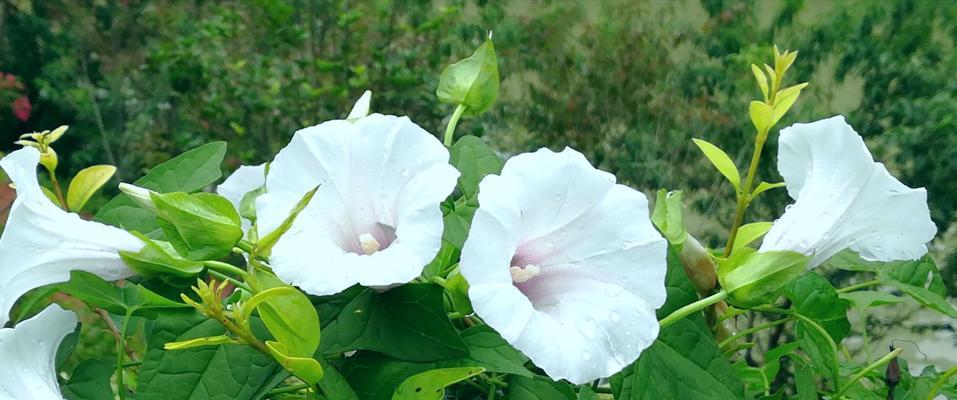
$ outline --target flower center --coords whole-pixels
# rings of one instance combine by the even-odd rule
[[[380,244],[378,240],[370,233],[361,233],[358,238],[361,248],[364,254],[370,255],[380,250]]]
[[[529,264],[524,267],[515,266],[511,266],[509,269],[512,279],[514,283],[524,283],[536,276],[540,273],[540,267],[533,264]]]

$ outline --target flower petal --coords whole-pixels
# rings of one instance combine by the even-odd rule
[[[438,253],[443,225],[440,204],[453,189],[459,173],[448,163],[449,153],[436,138],[405,118],[375,114],[352,122],[337,120],[300,130],[272,162],[266,182],[267,192],[256,201],[261,232],[268,232],[279,225],[302,195],[316,186],[320,186],[313,199],[273,249],[270,262],[279,277],[316,295],[333,294],[359,283],[368,286],[386,286],[410,281],[420,274],[422,269]],[[374,239],[376,252],[366,255],[363,239]]]
[[[357,101],[348,115],[345,120],[354,121],[369,115],[370,109],[371,96],[372,94],[370,90],[366,90]]]
[[[614,176],[593,168],[581,154],[569,148],[558,154],[543,148],[535,153],[516,156],[507,162],[500,176],[487,176],[480,184],[479,207],[474,216],[470,233],[462,251],[460,269],[470,284],[469,295],[477,314],[554,379],[565,378],[577,384],[612,375],[632,363],[657,335],[658,327],[654,312],[665,300],[666,242],[653,227],[648,216],[648,202],[642,193],[614,183]],[[534,266],[533,271],[514,283],[510,267]]]
[[[56,375],[55,360],[57,350],[64,337],[75,329],[77,318],[72,312],[66,311],[56,305],[52,305],[32,318],[22,322],[14,328],[0,329],[0,365],[5,366],[0,373],[0,399],[62,399]]]
[[[254,166],[241,166],[235,171],[221,184],[216,189],[217,193],[230,201],[237,210],[241,210],[241,203],[244,196],[250,192],[265,185],[265,179],[266,163]],[[242,222],[242,228],[243,232],[248,232],[251,223],[243,217]]]
[[[911,189],[889,174],[883,165],[874,161],[863,140],[840,115],[808,124],[796,124],[781,131],[778,165],[790,195],[795,201],[775,223],[764,239],[761,250],[789,250],[812,256],[809,267],[815,267],[843,249],[850,248],[866,259],[886,261],[920,258],[927,250],[926,243],[936,235],[936,227],[931,220],[924,189]]]
[[[12,153],[0,160],[0,164],[17,188],[17,197],[11,208],[6,227],[0,239],[0,327],[7,322],[9,313],[17,299],[29,290],[45,285],[69,280],[71,270],[81,270],[93,273],[107,280],[121,279],[134,274],[120,259],[119,250],[137,251],[144,245],[140,240],[123,230],[96,222],[83,220],[76,214],[66,212],[55,205],[42,193],[36,177],[36,169],[39,159],[38,150],[31,148],[25,148]]]

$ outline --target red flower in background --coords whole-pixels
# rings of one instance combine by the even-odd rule
[[[13,101],[11,107],[13,112],[16,118],[20,120],[25,122],[29,117],[32,110],[32,106],[29,100],[26,96],[22,96]]]

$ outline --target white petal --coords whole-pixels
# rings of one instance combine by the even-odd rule
[[[470,284],[469,295],[477,314],[553,378],[582,383],[614,374],[637,359],[642,350],[652,343],[659,330],[654,310],[662,305],[665,299],[666,243],[648,219],[648,202],[642,193],[614,183],[614,176],[593,168],[581,154],[570,149],[557,153],[544,149],[535,153],[516,156],[507,162],[500,176],[488,176],[480,183],[479,204],[461,258],[461,272]],[[533,266],[539,272],[524,282],[515,283],[508,269],[513,266],[522,267]]]
[[[6,227],[0,239],[0,326],[6,323],[11,309],[18,298],[29,290],[49,284],[68,281],[72,270],[81,270],[93,273],[107,280],[121,279],[134,274],[122,261],[118,253],[122,250],[137,251],[143,246],[142,242],[126,231],[96,222],[83,220],[76,214],[66,212],[55,205],[42,193],[36,177],[36,168],[39,158],[38,150],[31,148],[25,148],[12,153],[0,160],[0,164],[17,188],[17,197],[11,207]]]
[[[774,224],[764,240],[761,250],[789,250],[812,256],[810,267],[815,267],[839,251],[849,248],[872,260],[887,261],[919,258],[927,252],[926,243],[936,235],[936,227],[930,218],[925,189],[910,189],[890,175],[882,164],[874,162],[862,139],[845,121],[843,117],[838,116],[807,124],[796,124],[781,131],[778,165],[790,195],[795,201]]]
[[[23,321],[14,328],[0,329],[0,367],[0,400],[41,400],[62,399],[56,377],[55,360],[57,350],[64,337],[75,329],[77,318],[72,312],[66,311],[56,305],[52,305],[30,319]]]
[[[240,210],[242,198],[249,192],[261,187],[265,184],[265,177],[266,163],[254,166],[241,166],[222,183],[216,188],[216,192],[231,202],[236,209]],[[247,232],[251,225],[249,221],[243,218],[242,223],[243,232]]]
[[[350,121],[354,121],[369,115],[370,109],[371,95],[371,91],[366,90],[354,105],[352,109],[346,119]]]
[[[261,234],[277,227],[304,193],[319,185],[318,191],[290,229],[275,246],[270,257],[271,264],[279,277],[316,295],[334,294],[357,283],[368,286],[386,286],[410,281],[420,274],[423,267],[435,257],[440,246],[443,223],[439,205],[454,188],[459,173],[448,163],[449,153],[436,138],[405,118],[375,114],[351,123],[339,119],[298,131],[289,145],[280,152],[270,167],[266,182],[267,192],[256,201]],[[379,244],[382,250],[366,255],[360,238],[368,238],[370,234]]]

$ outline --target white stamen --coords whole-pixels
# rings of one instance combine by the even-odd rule
[[[518,283],[522,283],[526,282],[540,273],[540,268],[536,265],[530,264],[523,267],[513,266],[508,269],[511,275],[513,282]]]
[[[363,251],[366,255],[370,255],[376,252],[380,249],[380,244],[371,233],[361,233],[358,238],[360,245]]]

